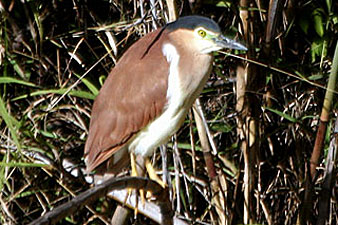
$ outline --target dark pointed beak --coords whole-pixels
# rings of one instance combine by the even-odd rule
[[[247,48],[243,45],[233,40],[222,35],[220,35],[215,39],[216,44],[223,48],[234,49],[238,50],[242,50],[247,51]]]

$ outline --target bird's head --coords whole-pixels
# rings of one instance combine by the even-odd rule
[[[248,49],[245,46],[231,39],[224,36],[221,31],[217,23],[210,19],[205,17],[199,16],[185,16],[167,25],[166,28],[168,31],[174,33],[177,40],[178,44],[183,43],[186,45],[203,54],[208,54],[214,51],[217,51],[225,48],[229,49],[246,50]]]

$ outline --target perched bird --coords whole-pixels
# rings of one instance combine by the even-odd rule
[[[213,59],[212,52],[225,48],[243,50],[247,50],[244,46],[222,35],[221,31],[217,23],[208,18],[200,16],[185,16],[141,38],[127,50],[110,73],[93,104],[88,138],[85,147],[85,160],[88,172],[97,168],[106,171],[116,172],[128,164],[131,153],[132,162],[137,155],[144,157],[147,169],[150,163],[148,158],[158,146],[165,143],[181,126],[191,106],[202,90],[211,71]],[[133,167],[133,175],[138,175]]]

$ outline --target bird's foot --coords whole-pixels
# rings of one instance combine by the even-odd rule
[[[150,179],[155,181],[164,188],[166,188],[166,184],[158,177],[155,170],[152,165],[150,160],[147,157],[144,161],[138,158],[139,161],[143,161],[139,163],[145,165],[145,167],[149,175]],[[136,160],[135,154],[131,153],[130,152],[131,168],[131,176],[143,176],[142,171],[144,171],[144,167],[143,170],[138,164]],[[140,189],[139,192],[140,199],[143,206],[145,205],[145,198],[146,200],[145,194],[143,189]],[[138,212],[138,196],[136,193],[136,202],[134,212],[135,217],[137,216]],[[132,190],[133,189],[128,189],[128,194],[125,200],[125,203],[130,196],[131,196]],[[148,192],[146,196],[151,196],[151,192]]]
[[[138,195],[139,197],[140,196],[143,207],[145,204],[145,197],[144,190],[142,189],[139,190],[139,195],[138,194],[136,191],[136,195],[135,206],[134,212],[134,216],[136,217],[138,213]],[[137,165],[135,155],[132,153],[130,153],[131,167],[131,176],[136,176],[134,177],[140,176],[137,169]],[[127,199],[130,197],[133,190],[130,187],[128,190],[128,195],[126,197],[125,202],[126,204]]]
[[[164,188],[166,188],[166,186],[165,182],[164,182],[158,177],[154,168],[151,163],[151,162],[147,157],[145,160],[145,166],[149,175],[150,179],[155,181],[159,184]]]

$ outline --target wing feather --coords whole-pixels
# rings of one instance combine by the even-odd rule
[[[161,36],[163,30],[157,30],[143,37],[128,49],[109,75],[96,99],[93,106],[88,138],[85,147],[85,155],[88,172],[92,170],[104,162],[117,152],[123,148],[135,135],[151,121],[155,119],[162,112],[166,102],[169,65],[162,53],[161,47],[163,40]]]

